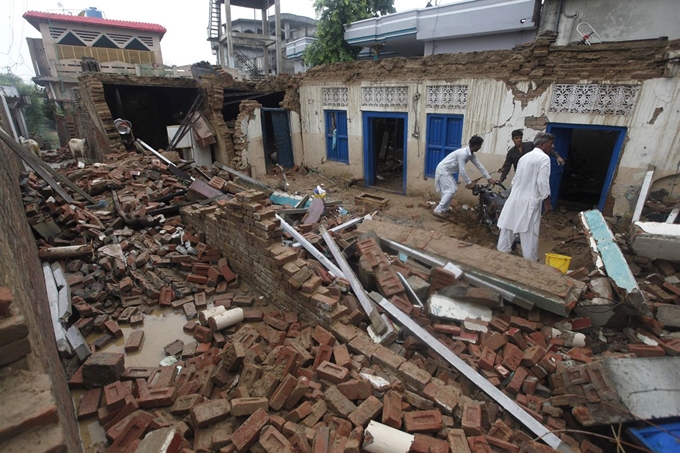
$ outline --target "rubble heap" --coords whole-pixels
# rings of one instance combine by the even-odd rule
[[[211,205],[197,206],[186,197],[210,198],[206,192],[167,173],[160,160],[128,154],[68,174],[101,203],[88,206],[83,202],[64,203],[32,173],[22,183],[27,217],[42,239],[37,240],[43,256],[61,261],[76,313],[68,321],[86,338],[92,331],[101,333],[68,383],[73,387],[87,389],[78,406],[78,419],[96,418],[107,433],[107,452],[146,451],[144,445],[157,437],[142,438],[150,431],[173,438],[174,451],[374,452],[382,438],[403,439],[402,451],[425,452],[554,451],[533,436],[521,423],[412,332],[387,318],[388,333],[377,335],[350,284],[351,277],[334,275],[308,247],[330,256],[318,228],[320,220],[330,229],[349,218],[329,215],[296,226],[306,244],[293,246],[294,238],[282,229],[281,216],[297,223],[261,191],[246,190],[222,171],[204,185],[220,194]],[[536,420],[555,433],[567,448],[594,453],[602,450],[584,435],[568,431],[593,424],[592,411],[611,410],[612,416],[626,416],[600,361],[608,358],[680,355],[680,340],[657,322],[619,329],[594,327],[588,317],[565,318],[537,309],[529,311],[506,304],[491,290],[472,286],[444,267],[429,267],[383,250],[375,238],[342,228],[333,235],[365,291],[379,293]],[[167,345],[165,367],[125,367],[125,355],[105,352],[106,345],[123,335],[119,324],[143,325],[144,315],[159,307],[182,311],[187,320],[184,329],[196,342],[176,341]],[[450,304],[463,299],[480,309],[481,315],[444,315],[433,312],[433,294]],[[126,353],[143,348],[144,331],[136,328],[126,340]],[[602,273],[579,268],[572,276],[589,283]],[[217,321],[227,313],[238,313],[236,322]],[[258,293],[240,291],[241,278]],[[400,275],[423,304],[415,303]],[[671,264],[663,273],[674,277],[678,270]],[[58,248],[79,246],[64,256]],[[598,297],[591,286],[586,298]]]

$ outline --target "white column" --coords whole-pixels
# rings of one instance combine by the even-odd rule
[[[280,0],[275,0],[275,14],[276,36],[276,73],[277,75],[282,73],[283,65],[282,51],[281,32],[280,4]]]
[[[231,7],[230,0],[224,0],[226,21],[227,39],[227,57],[226,66],[230,68],[235,68],[234,56],[233,41],[233,35],[231,15]]]

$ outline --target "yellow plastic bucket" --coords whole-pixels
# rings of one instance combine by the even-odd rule
[[[563,255],[549,253],[545,253],[545,263],[550,266],[554,267],[558,269],[563,273],[566,274],[569,268],[571,257]]]

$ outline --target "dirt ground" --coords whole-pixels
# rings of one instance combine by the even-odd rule
[[[322,184],[327,193],[326,200],[331,201],[342,200],[342,207],[356,216],[371,213],[377,209],[373,206],[355,203],[355,196],[365,193],[390,199],[386,207],[378,212],[378,216],[400,225],[430,231],[437,231],[444,235],[490,248],[495,248],[497,237],[478,221],[475,207],[453,200],[454,223],[440,220],[432,215],[432,209],[439,200],[434,193],[429,200],[422,196],[406,196],[391,192],[362,186],[361,183],[348,187],[348,181],[337,178],[324,177],[316,173],[303,174],[299,171],[286,173],[289,193],[303,196],[311,193],[316,186]],[[578,212],[572,211],[563,212],[558,211],[544,214],[541,226],[539,252],[540,261],[543,262],[545,253],[554,253],[572,257],[570,269],[576,269],[583,266],[591,269],[593,264],[589,248],[581,229]],[[260,180],[272,186],[281,188],[283,182],[280,173],[260,176]],[[429,208],[421,206],[422,202],[429,202]]]

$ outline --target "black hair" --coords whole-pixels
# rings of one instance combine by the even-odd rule
[[[523,131],[522,129],[512,130],[511,136],[512,138],[519,137],[523,137]]]
[[[484,140],[484,139],[477,135],[475,135],[470,139],[469,144],[471,146],[480,146],[483,144]]]

